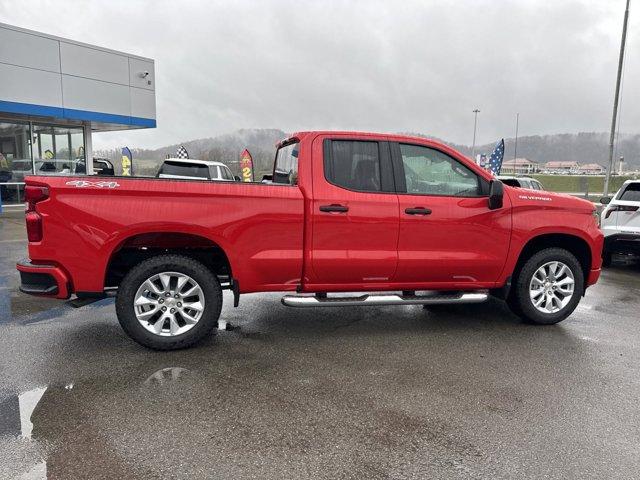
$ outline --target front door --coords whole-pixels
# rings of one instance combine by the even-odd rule
[[[499,276],[505,263],[510,242],[511,220],[507,195],[503,209],[488,210],[488,182],[474,172],[461,161],[439,150],[421,145],[394,143],[391,146],[394,158],[394,166],[400,173],[396,178],[398,185],[400,224],[398,248],[398,267],[396,281],[404,283],[427,283],[435,287],[439,284],[453,284],[461,288],[466,284],[472,287],[480,283],[495,282]]]
[[[313,156],[313,179],[311,271],[307,272],[309,283],[338,285],[367,284],[378,285],[392,280],[397,267],[397,249],[399,222],[398,199],[394,189],[389,147],[388,143],[341,137],[331,138],[319,137],[314,141]]]

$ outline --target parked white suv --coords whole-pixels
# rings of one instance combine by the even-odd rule
[[[627,180],[612,199],[605,197],[600,202],[607,205],[601,213],[601,228],[605,237],[603,252],[603,266],[610,266],[612,253],[640,253],[640,180]]]
[[[207,180],[228,181],[239,181],[233,175],[228,167],[221,162],[190,159],[168,158],[163,163],[157,175],[158,178],[175,179]]]

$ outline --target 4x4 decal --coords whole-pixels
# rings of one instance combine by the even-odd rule
[[[66,182],[66,186],[67,185],[75,186],[81,188],[91,187],[106,188],[116,188],[120,186],[117,182],[113,181],[100,181],[96,182],[84,180],[75,180],[73,181]]]

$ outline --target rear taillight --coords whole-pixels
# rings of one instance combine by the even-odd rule
[[[25,217],[26,219],[26,226],[28,241],[31,242],[40,242],[42,239],[42,218],[40,214],[36,212],[27,212]]]
[[[29,212],[35,211],[35,204],[48,198],[49,196],[49,191],[48,187],[41,186],[27,185],[25,188],[26,211]]]
[[[608,219],[611,214],[612,213],[616,211],[623,212],[630,212],[637,211],[639,207],[638,206],[622,205],[611,205],[607,211],[604,219]]]
[[[25,188],[26,214],[25,215],[27,235],[29,242],[40,242],[43,236],[42,217],[36,210],[36,203],[46,200],[49,196],[49,188],[42,186],[27,185]]]

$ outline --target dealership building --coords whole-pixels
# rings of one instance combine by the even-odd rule
[[[93,175],[92,132],[98,132],[156,127],[156,113],[154,60],[0,23],[0,191],[4,206],[21,204],[24,200],[24,176],[32,174],[60,174]]]

